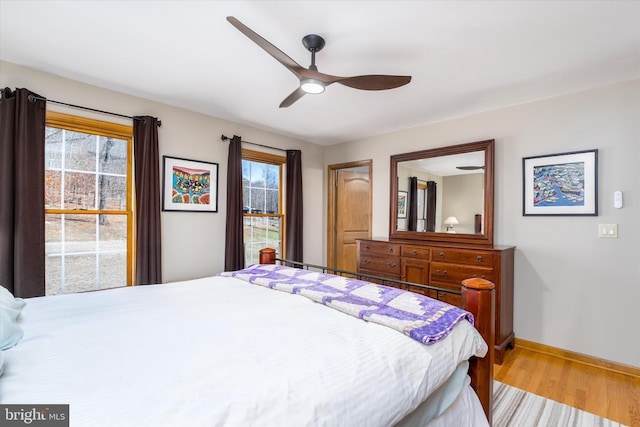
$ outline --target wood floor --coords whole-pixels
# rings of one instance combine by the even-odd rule
[[[530,350],[516,346],[515,349],[507,351],[502,365],[494,365],[494,378],[498,381],[527,391],[609,419],[628,426],[640,427],[640,378],[633,376],[614,372],[594,366]]]

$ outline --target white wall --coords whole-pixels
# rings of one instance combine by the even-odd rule
[[[167,282],[211,275],[224,270],[227,155],[228,145],[220,140],[221,133],[228,136],[239,135],[245,140],[280,148],[302,149],[303,184],[308,191],[304,191],[303,202],[305,211],[304,230],[304,251],[306,261],[320,264],[323,258],[322,247],[318,243],[324,234],[318,226],[322,221],[323,148],[316,145],[274,134],[243,125],[93,86],[62,78],[6,62],[0,62],[0,87],[23,87],[50,99],[127,115],[152,115],[163,121],[159,133],[160,154],[219,163],[218,213],[170,212],[161,212],[162,236],[163,281]],[[48,109],[131,125],[130,120],[89,113],[82,110],[66,108],[50,103]],[[246,146],[252,149],[258,149],[253,146]]]
[[[484,214],[484,174],[478,173],[467,174],[447,176],[443,179],[442,218],[442,222],[452,215],[461,223],[453,228],[458,233],[475,234],[475,214]],[[446,230],[446,225],[442,224],[442,230]]]
[[[540,101],[328,147],[326,151],[326,165],[371,158],[373,162],[373,237],[388,237],[389,155],[480,140],[495,139],[495,244],[516,246],[515,273],[515,331],[516,337],[625,364],[640,366],[640,207],[639,203],[640,173],[640,81],[636,80]],[[599,195],[599,217],[522,217],[522,157],[590,149],[599,149],[598,189]],[[617,223],[619,239],[598,239],[597,228],[598,223]],[[624,192],[624,209],[613,209],[613,193],[616,189]]]

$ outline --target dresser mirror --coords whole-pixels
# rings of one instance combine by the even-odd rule
[[[494,140],[482,141],[401,154],[391,156],[390,173],[391,177],[390,212],[390,228],[389,237],[393,239],[409,239],[458,244],[493,245],[494,179]]]

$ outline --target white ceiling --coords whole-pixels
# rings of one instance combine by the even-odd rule
[[[86,1],[0,1],[0,59],[89,83],[324,145],[333,144],[553,96],[640,77],[640,1]],[[319,71],[335,75],[390,74],[414,76],[411,84],[389,91],[362,91],[333,84],[322,95],[307,95],[288,109],[278,109],[279,103],[299,85],[296,77],[225,20],[226,16],[233,15],[305,67],[310,64],[310,55],[301,44],[302,36],[314,32],[326,38],[326,47],[316,56]],[[101,108],[99,98],[90,107]]]
[[[462,170],[457,168],[460,166],[484,166],[484,150],[474,152],[427,158],[411,161],[400,162],[400,165],[412,169],[422,171],[439,176],[446,176],[472,174],[484,173],[484,171],[479,169],[469,170]]]

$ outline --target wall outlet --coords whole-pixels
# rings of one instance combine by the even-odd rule
[[[617,224],[599,224],[598,227],[598,237],[601,238],[618,238],[618,235]]]

